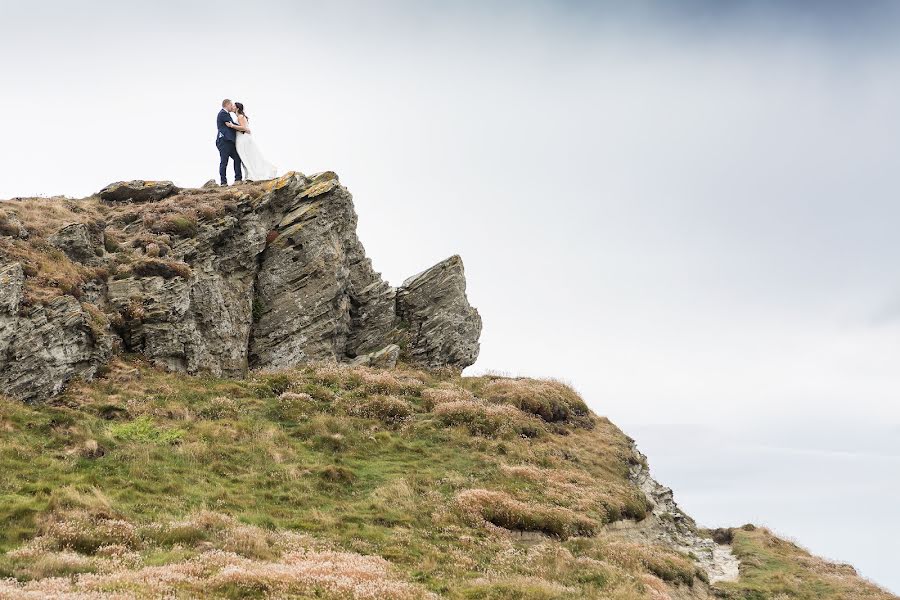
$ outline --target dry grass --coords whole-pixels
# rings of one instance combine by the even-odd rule
[[[434,597],[422,587],[399,578],[393,566],[383,558],[331,550],[305,536],[289,532],[273,532],[240,523],[224,515],[204,511],[179,522],[153,523],[142,528],[123,521],[89,520],[58,521],[32,542],[7,555],[20,566],[16,574],[19,579],[0,579],[0,598],[92,599],[218,596],[313,597],[323,598],[392,599],[402,600]],[[147,563],[162,552],[173,558],[161,566]],[[109,543],[96,544],[101,538]]]
[[[468,518],[477,522],[487,523],[512,531],[537,532],[561,539],[566,539],[573,536],[590,536],[596,534],[600,525],[591,519],[561,507],[530,504],[516,500],[507,493],[482,489],[470,489],[459,493],[455,498],[455,502],[460,511]]]
[[[161,201],[142,204],[106,204],[94,196],[78,200],[63,198],[31,198],[0,202],[0,262],[21,262],[25,273],[25,305],[46,304],[62,294],[80,298],[85,284],[93,280],[104,280],[111,272],[120,277],[137,276],[189,277],[191,270],[178,258],[162,261],[157,260],[172,255],[179,240],[196,236],[205,224],[221,220],[235,210],[241,197],[258,198],[265,190],[264,184],[250,185],[235,190],[203,189],[186,191]],[[89,267],[73,261],[49,243],[48,239],[65,226],[74,223],[88,224],[92,231],[102,232],[103,244],[96,248],[98,265]],[[27,231],[27,239],[19,239],[20,224]]]
[[[357,389],[366,394],[386,394],[400,396],[418,394],[425,386],[424,382],[419,378],[420,372],[408,372],[401,370],[388,371],[375,369],[369,367],[330,363],[310,366],[316,381],[322,384],[344,389]]]
[[[470,402],[477,401],[473,393],[449,382],[442,382],[435,388],[429,388],[422,391],[422,396],[425,408],[430,411],[434,409],[437,405],[453,402]]]
[[[412,403],[394,396],[384,395],[375,395],[350,404],[349,413],[363,417],[376,419],[389,424],[398,424],[409,418],[414,413]]]
[[[747,598],[781,598],[795,600],[897,600],[896,596],[861,578],[851,566],[833,563],[810,555],[806,550],[791,542],[778,538],[766,529],[749,526],[732,530],[734,552],[742,560],[740,581],[718,584],[723,597],[737,600]]]
[[[324,365],[257,374],[249,379],[192,378],[152,368],[142,361],[115,359],[99,381],[75,384],[49,406],[34,407],[0,398],[0,494],[0,520],[0,580],[0,598],[150,598],[169,593],[175,597],[423,597],[431,593],[450,598],[597,598],[621,600],[657,600],[702,597],[707,590],[691,559],[665,547],[630,541],[603,522],[641,517],[648,508],[627,476],[636,458],[627,437],[604,418],[591,415],[592,427],[582,427],[578,420],[550,422],[482,392],[498,379],[450,377],[401,368],[388,372]],[[825,564],[794,546],[752,531],[736,531],[733,542],[744,563],[741,582],[721,586],[735,600],[759,598],[886,600],[891,597],[864,585],[847,567]],[[542,432],[533,438],[520,434],[518,420]],[[536,386],[540,392],[560,397],[555,387]]]
[[[489,405],[476,400],[456,400],[443,402],[436,405],[432,411],[439,421],[446,426],[464,426],[472,435],[491,436],[501,436],[505,434],[513,434],[531,438],[540,436],[545,430],[540,421],[511,406],[503,406]]]
[[[583,399],[570,387],[558,381],[522,378],[518,379],[496,379],[483,386],[478,395],[487,401],[513,405],[521,410],[535,415],[549,423],[566,422],[582,424],[590,424],[589,411]]]

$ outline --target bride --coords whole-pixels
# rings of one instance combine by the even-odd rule
[[[244,105],[236,101],[235,106],[239,125],[232,128],[237,131],[236,148],[242,163],[245,180],[260,181],[276,178],[277,173],[276,167],[267,162],[252,137],[249,127],[249,120],[244,110]]]

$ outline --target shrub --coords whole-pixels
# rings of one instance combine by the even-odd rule
[[[578,597],[578,590],[563,585],[559,583],[533,576],[513,576],[481,578],[465,583],[461,590],[463,598],[486,600],[512,600],[516,599],[539,600],[552,600],[573,599]]]
[[[264,374],[259,376],[256,387],[257,393],[261,396],[280,396],[291,389],[294,385],[294,381],[290,374],[283,372],[273,372]]]
[[[135,547],[139,545],[140,541],[136,528],[130,523],[124,520],[103,518],[97,519],[79,517],[74,519],[60,520],[51,522],[44,527],[43,534],[45,543],[54,548],[75,550],[84,554],[92,554],[102,547],[110,545],[122,545],[128,547]]]
[[[709,532],[713,540],[718,544],[732,544],[734,537],[734,531],[729,528],[717,528]]]
[[[192,272],[189,266],[182,262],[167,261],[151,258],[135,261],[131,266],[130,270],[136,277],[145,277],[160,276],[167,280],[177,277],[181,277],[185,279],[190,278]]]
[[[215,420],[225,418],[233,418],[239,415],[240,411],[240,403],[236,400],[227,396],[219,396],[209,400],[205,405],[201,405],[196,411],[197,415],[202,418]]]
[[[120,244],[115,237],[114,237],[107,232],[104,236],[104,247],[106,252],[113,253],[117,252],[121,248]]]
[[[458,493],[454,501],[468,519],[481,520],[508,530],[538,532],[557,538],[564,539],[574,536],[591,536],[596,534],[599,527],[597,523],[591,519],[564,508],[552,506],[526,504],[513,498],[506,493],[481,489],[471,489]]]
[[[424,389],[421,393],[426,410],[432,411],[438,405],[458,401],[476,401],[474,395],[468,391],[453,385],[442,385],[441,387]]]
[[[356,479],[356,475],[348,468],[337,465],[328,465],[318,470],[319,477],[327,482],[341,484],[350,484]]]
[[[581,397],[570,387],[557,381],[528,379],[497,379],[484,386],[480,395],[488,401],[513,405],[523,411],[536,415],[547,423],[566,422],[585,424],[589,423],[589,409]]]
[[[310,394],[304,393],[284,392],[278,396],[278,414],[283,418],[295,418],[302,414],[315,412],[315,401]]]
[[[409,417],[412,413],[412,407],[410,403],[394,396],[377,395],[368,398],[351,408],[351,413],[361,416],[369,418],[377,419],[385,423],[398,423],[403,421]]]
[[[195,237],[198,232],[198,226],[196,218],[187,214],[179,213],[181,214],[168,214],[159,219],[151,218],[150,230],[155,233],[166,233],[185,238]]]
[[[470,400],[458,400],[438,404],[432,412],[444,425],[449,426],[459,425],[467,427],[471,435],[495,436],[503,433],[510,432],[522,435],[526,437],[536,437],[544,432],[540,422],[512,406],[493,406]]]
[[[353,370],[367,393],[393,394],[397,395],[416,394],[421,390],[424,385],[422,381],[416,378],[402,375],[394,372],[382,371],[366,368],[357,368]]]

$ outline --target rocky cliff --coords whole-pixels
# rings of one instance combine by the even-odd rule
[[[17,199],[0,203],[0,387],[10,396],[33,402],[60,392],[72,378],[89,380],[118,352],[138,353],[171,371],[241,377],[251,369],[284,368],[320,360],[390,366],[398,360],[423,368],[460,370],[475,363],[482,320],[467,299],[462,259],[452,257],[405,281],[398,289],[390,286],[373,268],[356,233],[357,218],[351,195],[332,171],[311,176],[291,172],[277,180],[228,188],[179,189],[170,182],[131,181],[113,184],[88,199]]]

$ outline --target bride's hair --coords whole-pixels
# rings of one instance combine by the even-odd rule
[[[244,111],[244,106],[241,102],[236,102],[235,105],[237,114],[243,116],[245,116],[249,121],[249,118]]]

